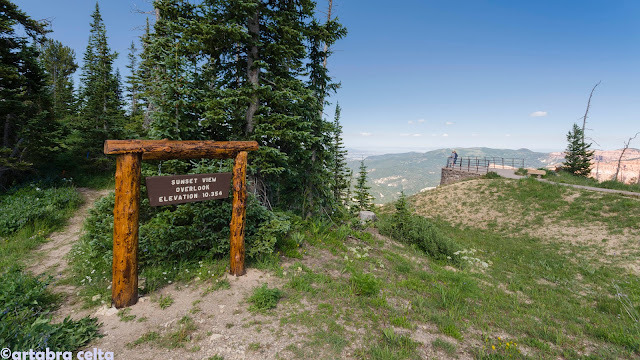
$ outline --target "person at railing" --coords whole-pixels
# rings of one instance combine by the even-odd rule
[[[457,162],[458,155],[455,149],[452,152],[451,156],[453,160],[453,166],[457,165],[456,164],[456,160]]]

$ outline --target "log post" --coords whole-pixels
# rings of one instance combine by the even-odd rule
[[[116,161],[114,221],[112,279],[112,303],[117,308],[127,307],[136,304],[138,300],[138,276],[137,271],[138,261],[137,257],[140,195],[141,164],[142,152],[118,154]]]
[[[247,155],[247,151],[241,151],[236,155],[233,173],[233,190],[232,217],[230,227],[230,275],[241,276],[246,273],[244,264],[245,252],[245,245],[244,241],[246,213],[246,175]]]

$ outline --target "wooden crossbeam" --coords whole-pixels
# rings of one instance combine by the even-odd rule
[[[240,276],[246,273],[244,264],[245,254],[244,240],[246,216],[246,178],[247,152],[259,149],[256,141],[183,141],[161,140],[106,140],[104,146],[104,154],[117,155],[116,164],[116,191],[114,213],[113,257],[112,280],[112,303],[117,308],[127,307],[136,304],[138,299],[138,263],[137,259],[141,169],[141,160],[155,160],[209,158],[235,158],[233,173],[233,208],[230,226],[230,274]]]

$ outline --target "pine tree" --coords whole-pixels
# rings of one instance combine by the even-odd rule
[[[591,160],[595,151],[589,150],[592,144],[584,142],[583,130],[578,125],[574,123],[573,128],[567,135],[568,146],[566,150],[565,161],[563,165],[563,169],[575,175],[579,176],[586,177],[590,174],[590,170],[592,165]]]
[[[344,203],[348,200],[347,195],[347,191],[350,187],[350,169],[348,169],[346,159],[347,151],[345,150],[342,138],[342,127],[340,123],[341,109],[340,105],[336,104],[333,127],[331,148],[331,169],[333,180],[331,184],[331,188],[333,195],[335,201],[340,204],[347,205]]]
[[[358,211],[370,210],[372,207],[372,197],[369,191],[370,187],[366,185],[367,181],[367,169],[363,159],[361,162],[359,174],[354,191],[355,195],[355,210]]]
[[[74,88],[72,75],[74,74],[78,67],[75,61],[75,54],[74,50],[64,45],[60,41],[48,39],[41,48],[40,59],[48,75],[47,82],[51,90],[54,116],[57,119],[62,119],[75,113],[75,105]]]
[[[88,151],[94,156],[102,157],[102,147],[105,140],[112,138],[117,138],[121,130],[123,116],[120,85],[117,73],[113,69],[113,62],[118,54],[110,49],[107,42],[106,29],[97,2],[93,13],[89,40],[84,56],[84,62],[82,67],[80,97],[80,112],[76,130],[80,138],[79,142],[83,152]]]
[[[409,209],[409,205],[407,201],[406,196],[402,190],[400,198],[394,204],[396,211],[393,215],[393,225],[395,230],[399,232],[399,234],[403,234],[406,230],[411,217],[411,213]]]
[[[6,0],[0,0],[0,148],[0,187],[8,185],[26,171],[50,161],[56,148],[59,128],[52,116],[51,101],[46,85],[46,75],[38,60],[39,54],[34,44],[43,41],[46,31],[43,24],[33,20],[14,4]],[[27,37],[17,35],[16,27],[21,27],[20,33],[26,33]]]
[[[130,108],[130,113],[132,116],[139,113],[139,101],[140,78],[138,72],[138,64],[137,49],[134,42],[132,40],[129,50],[128,58],[129,60],[127,67],[131,73],[126,78],[126,90],[129,94],[130,102],[129,106]]]
[[[258,195],[264,205],[296,210],[305,215],[332,210],[334,200],[332,189],[331,154],[333,124],[321,117],[323,103],[319,95],[321,83],[312,81],[308,62],[322,64],[322,56],[311,57],[311,49],[323,46],[312,46],[312,35],[323,39],[331,37],[325,33],[318,35],[313,26],[315,5],[312,1],[210,0],[197,5],[177,0],[161,0],[154,3],[159,12],[156,24],[144,37],[140,75],[150,120],[150,136],[156,138],[234,140],[257,140],[261,149],[251,154],[249,172],[250,190]],[[338,22],[332,21],[332,30]]]

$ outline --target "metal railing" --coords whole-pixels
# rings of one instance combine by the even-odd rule
[[[514,158],[509,158],[487,157],[482,158],[476,157],[459,157],[456,159],[450,156],[447,160],[446,167],[449,168],[456,169],[468,172],[483,173],[487,173],[492,168],[511,168],[515,169],[520,168],[524,168],[525,163],[524,159]]]

